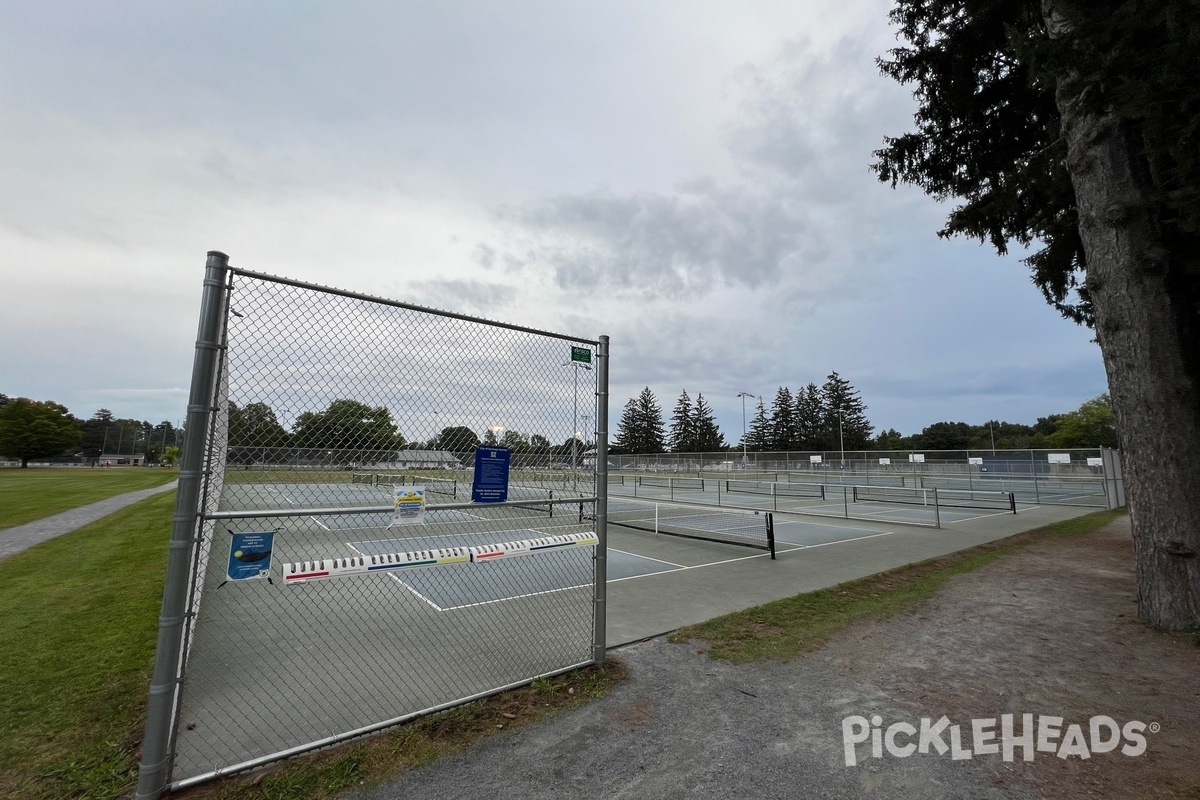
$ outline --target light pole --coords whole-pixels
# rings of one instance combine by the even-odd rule
[[[993,425],[991,420],[989,420],[989,430],[991,438],[992,452],[993,457],[996,455],[995,448],[994,432]]]
[[[845,455],[843,429],[843,419],[844,409],[840,408],[835,409],[839,419],[839,441],[841,452],[841,469],[844,480],[845,468]]]
[[[742,404],[743,432],[743,470],[747,467],[748,462],[747,453],[747,441],[746,443],[747,434],[745,408],[745,398],[750,397],[756,397],[751,392],[741,391],[737,396],[741,398]]]
[[[575,368],[574,373],[574,397],[572,438],[572,455],[571,466],[573,478],[573,482],[577,489],[577,447],[579,431],[578,426],[578,369],[583,368],[589,371],[592,369],[590,365],[575,361],[569,361],[564,363],[560,366],[571,366]]]

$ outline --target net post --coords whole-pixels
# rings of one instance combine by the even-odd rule
[[[936,486],[932,488],[933,498],[933,503],[935,514],[935,528],[939,529],[942,527],[940,519],[940,505],[938,497],[938,490]]]
[[[1015,497],[1015,492],[1008,492],[1010,508],[1013,514],[1016,514],[1017,512]]]
[[[596,420],[596,513],[595,530],[598,540],[594,551],[593,660],[596,664],[604,664],[606,651],[607,555],[608,465],[608,437],[609,373],[610,365],[609,336],[601,335],[598,340],[597,355]]]
[[[1040,505],[1040,494],[1037,477],[1037,466],[1032,448],[1030,451],[1031,475],[1035,491],[1035,502]]]
[[[776,559],[776,554],[775,539],[773,523],[773,513],[766,513],[766,525],[768,545],[772,561]]]
[[[155,800],[163,795],[170,777],[173,755],[169,751],[174,732],[176,703],[181,665],[188,590],[192,580],[192,567],[197,535],[206,452],[205,442],[209,431],[219,362],[221,357],[221,339],[228,288],[228,255],[217,251],[209,251],[207,258],[181,462],[153,671],[135,800]]]

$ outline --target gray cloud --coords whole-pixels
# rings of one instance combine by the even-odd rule
[[[761,67],[745,66],[736,79],[743,97],[736,118],[727,124],[726,144],[734,172],[724,179],[703,175],[676,184],[672,191],[618,193],[603,189],[581,194],[560,195],[498,210],[497,216],[508,232],[508,240],[480,243],[480,263],[523,271],[550,270],[562,290],[607,288],[632,292],[645,299],[699,297],[720,286],[771,287],[798,294],[784,282],[824,270],[833,281],[849,257],[878,244],[897,224],[892,213],[911,196],[883,191],[867,170],[871,149],[879,139],[880,119],[901,118],[906,105],[902,95],[875,74],[872,36],[849,35],[825,52],[804,39],[788,43],[775,60]]]

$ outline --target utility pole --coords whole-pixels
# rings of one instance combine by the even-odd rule
[[[743,434],[742,445],[743,443],[743,470],[747,467],[748,463],[747,452],[747,441],[746,443],[747,434],[745,404],[745,398],[750,397],[756,397],[751,392],[741,391],[737,396],[741,398],[742,404]]]

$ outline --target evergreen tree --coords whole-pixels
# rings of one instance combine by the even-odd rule
[[[664,452],[664,426],[661,409],[652,391],[646,386],[637,398],[631,398],[625,405],[618,428],[616,445],[625,453],[634,454],[654,454]]]
[[[1200,106],[1200,17],[1195,0],[898,0],[890,16],[906,43],[878,62],[883,73],[911,87],[918,102],[914,131],[888,140],[874,167],[882,181],[913,183],[939,200],[957,199],[941,235],[971,235],[1005,253],[1009,243],[1037,246],[1025,261],[1047,300],[1069,318],[1093,325],[1105,364],[1131,510],[1140,617],[1168,629],[1200,625],[1200,459],[1176,457],[1200,449],[1200,203],[1200,150],[1196,140]]]
[[[697,452],[697,432],[695,426],[694,411],[688,394],[685,389],[678,400],[673,412],[670,434],[670,444],[672,452]]]
[[[795,434],[793,417],[794,413],[792,396],[789,389],[785,386],[781,386],[778,390],[772,405],[772,410],[770,422],[770,449],[777,451],[787,451],[794,447]]]
[[[795,429],[795,449],[808,451],[826,449],[821,446],[821,435],[825,420],[820,393],[816,385],[810,382],[803,390],[798,390],[795,399],[794,425]]]
[[[824,412],[824,433],[822,440],[824,450],[864,450],[870,440],[873,427],[865,416],[866,407],[851,384],[834,370],[828,377],[821,390],[821,405]]]
[[[716,424],[714,415],[711,408],[703,399],[703,395],[698,393],[694,410],[693,423],[695,434],[695,452],[715,452],[725,449],[726,445],[723,435]]]
[[[748,450],[763,451],[769,449],[770,437],[770,430],[769,423],[762,398],[759,397],[754,416],[750,422],[746,437],[746,446]]]

